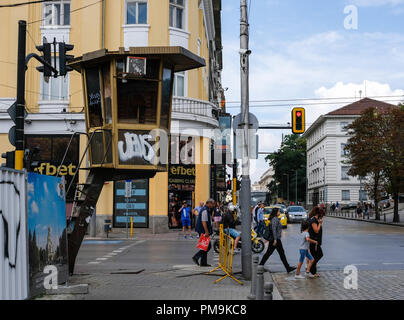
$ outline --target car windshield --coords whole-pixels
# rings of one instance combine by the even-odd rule
[[[257,205],[260,201],[264,203],[265,203],[266,199],[266,193],[264,192],[256,192],[251,194],[251,205],[253,206]]]
[[[293,207],[289,207],[288,212],[305,212],[304,208],[299,206],[291,206]]]

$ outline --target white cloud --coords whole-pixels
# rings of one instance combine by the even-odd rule
[[[402,5],[404,4],[404,0],[347,0],[347,3],[363,7],[371,7],[390,6],[394,7],[397,6]]]

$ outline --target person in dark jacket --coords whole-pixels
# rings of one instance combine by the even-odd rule
[[[288,262],[284,251],[281,239],[282,227],[279,218],[280,212],[279,208],[273,208],[270,217],[270,226],[269,226],[272,230],[272,234],[268,241],[268,248],[261,261],[259,265],[264,265],[269,258],[271,256],[275,249],[277,250],[281,260],[288,274],[297,268],[295,267],[291,267]]]
[[[311,267],[310,272],[314,277],[319,277],[317,270],[317,264],[323,256],[323,252],[321,247],[322,243],[322,232],[323,216],[325,215],[324,211],[320,208],[316,206],[310,212],[308,221],[310,226],[309,231],[310,238],[318,242],[317,244],[311,243],[309,247],[310,252],[314,259],[314,261]]]
[[[199,238],[203,233],[207,238],[213,233],[212,228],[211,219],[212,215],[212,211],[214,208],[215,202],[213,199],[209,199],[206,204],[201,210],[198,216],[195,231],[199,234]],[[193,262],[198,265],[202,267],[208,267],[212,265],[207,264],[207,255],[211,247],[210,242],[207,251],[199,250],[192,258]],[[199,259],[201,260],[199,263]]]

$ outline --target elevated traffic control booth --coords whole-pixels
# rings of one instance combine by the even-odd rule
[[[88,225],[89,219],[95,207],[105,181],[113,181],[129,179],[151,178],[158,172],[168,171],[168,155],[174,73],[206,66],[204,59],[181,47],[131,47],[127,52],[121,47],[119,51],[111,52],[104,49],[88,53],[73,60],[69,65],[82,75],[88,144],[86,150],[89,154],[90,166],[87,181],[76,190],[75,209],[68,227],[69,239],[69,271],[73,273],[75,260]]]

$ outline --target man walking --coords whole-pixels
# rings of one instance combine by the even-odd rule
[[[212,233],[212,226],[211,221],[212,213],[215,203],[214,199],[208,199],[205,206],[201,210],[198,216],[196,226],[195,228],[197,233],[199,234],[199,238],[203,234],[209,238]],[[210,242],[207,251],[199,250],[192,258],[193,262],[198,265],[202,267],[209,267],[212,265],[207,264],[207,255],[211,247]],[[199,261],[200,258],[200,263]]]
[[[264,212],[265,208],[263,203],[260,203],[257,214],[257,221],[258,223],[257,230],[256,230],[259,237],[261,237],[264,231],[265,227],[264,216]]]

